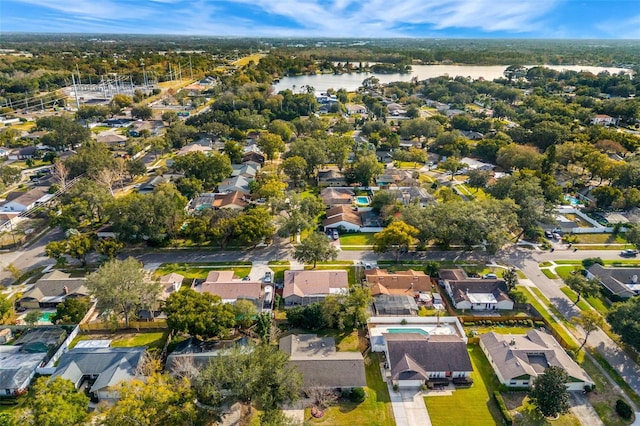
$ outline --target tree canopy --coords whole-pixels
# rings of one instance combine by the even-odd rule
[[[171,294],[165,302],[163,309],[167,316],[167,324],[171,329],[187,333],[191,335],[206,338],[226,336],[235,324],[235,315],[233,306],[229,304],[224,304],[219,296],[206,292],[200,293],[188,288]]]

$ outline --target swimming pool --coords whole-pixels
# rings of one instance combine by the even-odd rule
[[[430,334],[425,330],[418,328],[390,328],[386,330],[389,333],[418,333],[427,336]]]
[[[38,321],[43,322],[51,322],[50,316],[54,315],[54,312],[45,312],[43,313],[42,313],[38,320]]]
[[[572,196],[566,195],[565,194],[564,198],[570,205],[575,206],[580,204],[580,200],[577,198]]]
[[[369,196],[357,196],[356,199],[356,203],[359,205],[369,205],[371,201]]]

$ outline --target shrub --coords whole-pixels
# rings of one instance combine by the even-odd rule
[[[513,421],[513,419],[510,413],[502,396],[499,391],[494,391],[494,397],[499,407],[503,417],[506,425],[512,425]]]
[[[352,389],[350,395],[350,399],[351,401],[356,403],[360,403],[364,401],[366,397],[366,393],[362,387],[357,387]]]
[[[592,258],[586,258],[582,260],[582,266],[586,269],[597,263],[597,264],[604,265],[604,264],[603,260],[599,257],[594,257]]]
[[[631,419],[633,413],[632,409],[629,404],[625,401],[619,398],[616,402],[616,408],[615,406],[616,411],[622,418],[627,420]]]
[[[393,386],[393,390],[397,392],[399,389],[399,388],[398,384],[394,384]]]

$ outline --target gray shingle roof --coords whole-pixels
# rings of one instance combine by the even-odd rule
[[[526,375],[536,378],[547,366],[556,366],[564,368],[570,376],[578,380],[593,383],[591,379],[578,364],[573,361],[555,339],[551,335],[534,330],[530,330],[526,335],[502,335],[492,332],[479,336],[482,344],[493,360],[493,364],[504,380],[508,380]]]
[[[303,383],[305,387],[339,388],[360,387],[366,386],[366,378],[364,366],[364,360],[360,352],[337,352],[333,337],[321,337],[311,334],[302,334],[300,335],[290,335],[280,339],[279,348],[290,356],[290,363],[297,366],[298,370],[303,376]]]
[[[626,285],[633,283],[633,277],[635,276],[637,282],[640,275],[640,268],[630,268],[626,267],[618,268],[606,268],[599,264],[595,264],[588,268],[588,272],[597,277],[606,288],[614,294],[626,298],[634,296],[636,293]]]
[[[98,376],[91,388],[91,392],[93,392],[116,385],[122,381],[135,377],[137,369],[143,359],[146,347],[139,347],[119,348],[75,348],[62,355],[53,377],[60,377],[71,380],[74,384],[78,385],[83,376]]]
[[[443,335],[426,336],[418,333],[388,333],[383,335],[387,344],[391,372],[394,379],[409,380],[422,379],[423,374],[428,372],[457,371],[471,372],[473,370],[465,342],[457,336]],[[413,374],[409,374],[407,368],[417,374],[418,378]],[[416,363],[421,369],[417,370]]]

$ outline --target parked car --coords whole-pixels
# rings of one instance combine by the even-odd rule
[[[620,256],[625,257],[634,257],[638,254],[637,250],[631,249],[624,249],[620,254]]]
[[[482,276],[482,279],[497,279],[497,275],[494,273],[489,273]]]
[[[265,274],[264,281],[266,283],[271,283],[272,281],[272,273],[269,271],[268,270]]]
[[[553,233],[550,231],[545,231],[544,233],[546,238],[550,238],[549,239],[553,238]]]
[[[338,231],[333,231],[332,236],[333,240],[337,240],[339,239],[339,235]]]

